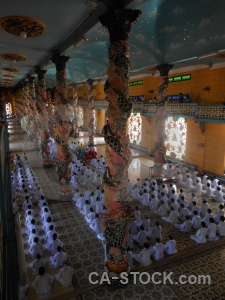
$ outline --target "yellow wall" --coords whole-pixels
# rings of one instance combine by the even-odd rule
[[[97,120],[96,129],[100,134],[102,130],[102,129],[105,124],[105,110],[96,110],[96,116]]]
[[[148,149],[148,150],[150,154],[154,148],[155,144],[155,117],[150,117],[150,123],[147,117],[142,116],[142,137],[141,141],[140,146]]]

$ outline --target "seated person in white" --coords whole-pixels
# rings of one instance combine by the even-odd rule
[[[144,230],[147,231],[149,230],[150,226],[150,220],[148,216],[145,216],[144,221],[143,219],[142,225],[144,226]]]
[[[140,200],[141,199],[139,187],[138,189],[137,185],[134,185],[133,191],[132,194],[134,199],[136,200]]]
[[[131,249],[134,247],[133,242],[133,236],[130,231],[129,229],[129,233],[127,237],[127,246]]]
[[[178,197],[176,193],[175,189],[173,189],[170,194],[169,197],[170,201],[171,199],[175,199],[174,200],[176,203],[178,199]]]
[[[97,198],[98,197],[100,197],[101,193],[100,187],[98,186],[94,192],[94,196]]]
[[[51,217],[51,214],[48,208],[46,206],[44,209],[44,213],[43,211],[41,219],[42,223],[45,223],[47,221],[48,217]]]
[[[145,242],[144,247],[140,252],[139,254],[133,254],[133,259],[140,263],[140,266],[146,266],[150,265],[152,261],[151,262],[150,254],[151,256],[151,251],[148,243],[146,243]]]
[[[58,238],[57,234],[55,232],[53,235],[53,240],[49,242],[50,243],[46,245],[46,247],[50,252],[51,250],[51,254],[54,255],[57,253],[57,247],[60,246],[62,247],[63,244],[62,243]]]
[[[164,246],[162,242],[161,244],[161,240],[160,238],[156,238],[156,243],[152,248],[151,252],[154,259],[154,260],[158,260],[164,258]]]
[[[223,216],[224,216],[224,207],[221,203],[219,206],[219,209],[214,217],[215,222],[218,223],[220,222],[220,217]]]
[[[29,251],[33,258],[37,257],[38,253],[41,256],[43,256],[43,247],[41,243],[39,241],[38,237],[35,237],[33,243],[30,248]]]
[[[193,229],[197,229],[197,230],[201,228],[201,220],[200,216],[199,216],[197,211],[196,210],[192,213],[194,213],[194,216],[192,218],[192,227]]]
[[[82,211],[84,204],[85,206],[85,200],[83,196],[83,194],[81,194],[80,198],[77,200],[76,205],[80,211],[81,209]]]
[[[132,235],[136,235],[138,231],[137,226],[134,220],[132,221],[130,221],[128,225],[129,230]]]
[[[193,181],[190,175],[187,175],[187,179],[186,179],[185,183],[182,184],[182,186],[189,190],[191,190],[193,187]]]
[[[216,177],[215,175],[213,181],[211,185],[213,189],[216,189],[218,185],[219,180],[216,178]]]
[[[138,234],[133,236],[133,240],[137,243],[140,245],[138,246],[143,246],[145,242],[146,243],[147,243],[147,239],[146,232],[144,229],[144,227],[142,224],[140,227],[140,230]]]
[[[176,183],[177,185],[181,185],[183,181],[183,175],[179,172],[177,172],[176,177]]]
[[[201,195],[202,193],[202,184],[197,178],[196,183],[196,184],[192,189],[196,194],[197,195]]]
[[[102,179],[100,175],[99,174],[95,180],[93,180],[93,184],[95,184],[97,186],[102,185]]]
[[[28,226],[28,229],[27,229],[26,233],[29,237],[30,233],[31,235],[32,229],[35,229],[38,234],[39,234],[39,230],[37,225],[36,224],[35,218],[34,220],[33,218]]]
[[[207,237],[209,241],[214,241],[218,239],[217,235],[216,237],[217,229],[217,224],[216,226],[214,218],[210,218],[209,221],[210,222],[207,228]]]
[[[212,211],[209,207],[209,209],[207,209],[207,213],[203,219],[203,220],[206,224],[206,226],[208,226],[210,222],[209,219],[212,217],[214,217],[212,213]]]
[[[213,196],[213,190],[209,183],[207,183],[206,191],[204,192],[202,192],[202,196],[206,198],[212,198]]]
[[[143,205],[148,205],[149,203],[149,194],[145,188],[143,192],[144,192],[142,195],[140,200]]]
[[[171,210],[169,216],[167,217],[162,217],[163,220],[170,223],[174,224],[178,223],[178,213],[176,212],[175,211],[173,206],[171,206],[170,209]]]
[[[199,216],[200,214],[200,207],[198,207],[196,202],[194,201],[192,202],[191,217],[195,216],[194,215],[194,211],[197,211]]]
[[[139,188],[139,191],[141,191],[142,187],[142,183],[139,177],[138,179],[137,177],[137,181],[135,185]]]
[[[197,231],[195,235],[192,235],[189,237],[197,243],[205,243],[207,242],[206,235],[207,237],[207,232],[206,223],[204,222],[201,223],[201,228]]]
[[[192,223],[190,219],[190,216],[188,215],[187,214],[185,218],[186,220],[181,224],[175,224],[175,228],[176,228],[183,232],[190,232],[192,227]]]
[[[133,185],[128,178],[127,188],[127,192],[130,194],[132,194],[133,189]]]
[[[40,201],[39,199],[38,205],[40,208],[41,209],[43,205],[43,203],[46,203],[47,205],[47,202],[44,196],[42,194]]]
[[[63,264],[63,266],[60,270],[58,274],[55,275],[55,279],[64,287],[67,287],[72,285],[72,280],[74,272],[73,271],[72,267],[69,266],[66,260]]]
[[[167,213],[168,209],[166,203],[165,205],[163,200],[161,200],[160,203],[160,205],[158,209],[153,212],[156,214],[157,214],[162,217],[166,217],[167,215]]]
[[[34,238],[37,237],[38,237],[39,241],[40,239],[40,237],[38,233],[37,233],[35,228],[33,228],[30,235],[28,239],[28,244],[29,242],[30,246],[34,243]]]
[[[85,215],[86,218],[90,212],[90,205],[89,200],[86,200],[85,203],[85,205],[84,205],[82,210],[80,212]]]
[[[171,202],[170,207],[173,207],[174,209],[174,211],[178,213],[179,204],[176,202],[174,198],[171,198]]]
[[[186,220],[186,216],[189,216],[190,214],[190,213],[187,207],[186,206],[185,208],[183,203],[180,204],[179,219],[184,222]]]
[[[145,234],[154,241],[157,237],[158,238],[162,239],[162,228],[159,222],[157,220],[155,223],[155,226],[149,229],[147,233]]]
[[[101,212],[102,208],[103,205],[101,199],[100,201],[100,197],[96,197],[95,210],[96,214],[97,213]]]
[[[42,228],[43,228],[45,232],[48,232],[51,225],[55,226],[54,225],[54,223],[52,221],[52,217],[49,216],[46,221],[47,222],[43,222],[43,224]]]
[[[135,222],[138,227],[140,227],[142,225],[141,214],[141,213],[138,206],[135,206],[135,210],[134,214],[136,219],[135,219],[134,223]]]
[[[72,200],[76,202],[80,197],[80,194],[79,189],[76,189],[76,191],[72,199]]]
[[[49,275],[48,273],[45,273],[45,269],[44,267],[40,267],[39,270],[39,274],[35,279],[32,284],[34,288],[37,295],[38,296],[42,298],[46,298],[49,294],[52,288],[52,284],[54,279],[54,277]]]
[[[50,260],[52,264],[54,267],[55,268],[62,267],[64,262],[67,260],[67,254],[64,252],[62,252],[62,248],[63,247],[59,246],[57,248],[57,253],[53,256],[50,257]]]
[[[53,234],[57,232],[56,231],[54,225],[50,225],[49,228],[49,230],[47,231],[45,239],[46,239],[47,244],[49,244],[53,239]]]
[[[96,233],[96,234],[100,234],[101,232],[101,220],[99,218],[99,214],[96,213],[95,218],[92,222],[90,226]]]
[[[216,201],[217,202],[222,202],[224,200],[223,197],[223,193],[220,187],[217,187],[216,191],[215,192],[213,198],[212,196],[212,200]]]
[[[170,255],[173,254],[177,253],[176,244],[176,242],[171,234],[170,236],[169,234],[168,238],[169,238],[168,242],[164,245],[164,249],[165,253]]]
[[[129,247],[127,247],[127,254],[128,264],[131,269],[133,268],[133,254]],[[107,259],[106,260],[107,262]]]
[[[200,215],[201,217],[205,217],[205,216],[207,213],[207,211],[210,207],[207,201],[205,200],[207,199],[203,199],[202,201],[202,205],[200,209]]]
[[[220,221],[218,225],[217,226],[217,232],[219,235],[220,236],[225,236],[225,221],[224,223],[225,219],[224,216],[221,216],[220,219]]]
[[[95,218],[95,214],[96,214],[93,207],[92,208],[91,206],[90,211],[88,214],[85,218],[88,223],[91,224],[92,222]]]
[[[45,267],[46,265],[46,261],[42,258],[41,258],[40,254],[37,254],[36,259],[29,264],[29,268],[32,269],[32,273],[33,275],[37,275],[39,274],[38,272],[40,267]]]
[[[154,211],[158,209],[159,201],[158,197],[153,194],[151,194],[150,201],[149,200],[149,205],[148,205],[151,211]]]

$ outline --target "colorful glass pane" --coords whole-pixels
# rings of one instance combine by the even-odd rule
[[[130,143],[139,144],[141,143],[141,138],[142,122],[142,118],[140,113],[132,113],[128,121],[129,122],[128,133],[130,141]]]
[[[165,131],[167,138],[165,142],[166,150],[166,155],[175,158],[183,160],[185,158],[186,142],[187,130],[187,126],[186,119],[182,118],[168,117],[166,121],[165,127]]]

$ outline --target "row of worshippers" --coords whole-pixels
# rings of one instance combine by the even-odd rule
[[[70,150],[76,154],[77,155],[86,159],[92,158],[96,158],[97,157],[97,153],[94,147],[90,147],[79,142],[71,142],[71,144],[69,146]]]

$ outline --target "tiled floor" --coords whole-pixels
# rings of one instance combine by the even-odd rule
[[[211,275],[211,285],[195,284],[173,285],[169,282],[159,285],[151,283],[144,285],[139,282],[133,285],[132,280],[124,288],[117,288],[103,284],[102,286],[89,284],[88,278],[89,272],[102,272],[104,267],[104,254],[102,243],[98,240],[93,232],[87,224],[83,216],[78,212],[74,203],[66,202],[60,202],[58,193],[59,187],[57,175],[54,167],[48,168],[43,168],[40,161],[40,152],[32,150],[32,143],[28,142],[25,134],[21,134],[19,127],[12,124],[10,136],[10,148],[13,153],[21,153],[25,151],[28,157],[32,167],[38,179],[40,185],[49,201],[54,220],[57,226],[57,230],[64,245],[65,249],[69,256],[71,265],[75,270],[74,293],[70,294],[65,293],[64,296],[57,288],[49,299],[58,299],[62,300],[83,299],[87,300],[102,299],[111,299],[115,300],[126,299],[203,299],[225,299],[224,281],[225,275],[223,264],[225,256],[225,242],[221,240],[203,245],[196,245],[190,238],[189,234],[183,234],[151,212],[149,208],[143,207],[138,202],[142,215],[149,215],[152,224],[158,219],[163,227],[163,243],[167,240],[168,234],[172,233],[178,245],[178,252],[176,256],[172,256],[153,264],[149,267],[144,269],[145,272],[173,272],[175,279],[180,275]],[[129,177],[133,184],[138,176],[142,179],[149,176],[149,169],[153,164],[149,157],[138,151],[132,149],[133,159],[129,167]],[[103,137],[96,137],[95,140],[98,155],[104,155],[105,148]],[[79,139],[82,143],[87,144],[87,134],[83,132]],[[210,203],[215,213],[219,204]],[[133,251],[138,253],[140,249],[136,246]],[[33,292],[29,299],[34,300]],[[137,204],[134,200],[132,206]],[[190,199],[190,193],[187,198]]]

